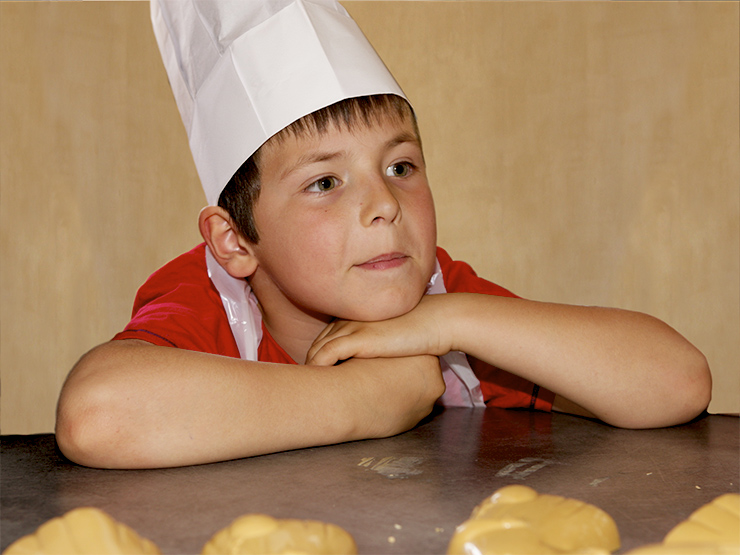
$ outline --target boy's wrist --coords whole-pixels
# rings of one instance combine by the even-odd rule
[[[471,325],[470,321],[476,300],[477,295],[469,293],[449,293],[440,296],[439,311],[436,316],[439,327],[440,341],[446,350],[444,354],[450,351],[458,351],[467,352],[468,347],[466,339],[470,336],[464,331]]]
[[[506,312],[505,305],[514,299],[479,293],[467,293],[446,293],[447,300],[444,304],[443,311],[439,313],[440,318],[444,323],[442,333],[446,334],[444,340],[451,351],[459,351],[480,358],[491,351],[492,346],[505,328],[504,320]]]
[[[354,374],[354,378],[348,378],[353,384],[348,386],[346,429],[344,440],[353,440],[394,435],[410,429],[429,413],[434,403],[445,391],[438,358],[431,356],[413,356],[411,357],[368,359],[350,359],[343,363],[343,375]],[[388,389],[392,381],[393,387]]]

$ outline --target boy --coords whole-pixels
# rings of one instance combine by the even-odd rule
[[[159,43],[209,203],[198,218],[205,243],[156,272],[138,292],[132,322],[113,340],[86,354],[71,372],[60,397],[56,435],[62,451],[72,460],[91,466],[133,468],[198,464],[289,449],[401,433],[427,415],[438,398],[443,405],[551,408],[597,418],[620,427],[668,426],[693,418],[707,406],[712,382],[703,355],[672,329],[649,316],[624,311],[546,304],[522,300],[484,280],[437,248],[434,210],[413,112],[402,93],[341,7],[332,1],[152,3]]]

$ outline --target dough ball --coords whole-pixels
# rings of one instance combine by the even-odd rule
[[[215,534],[202,550],[202,555],[295,555],[299,554],[334,555],[351,555],[357,553],[357,547],[351,535],[336,525],[311,520],[285,519],[279,520],[265,515],[254,514],[243,516],[234,521],[231,525]]]
[[[706,543],[740,545],[740,494],[725,494],[700,508],[690,515],[687,520],[679,524],[668,533],[663,542],[668,545],[679,545],[689,543]]]
[[[661,544],[652,544],[630,551],[628,555],[736,555],[740,552],[740,494],[725,494],[700,508],[690,515],[688,519],[680,523],[668,533]]]
[[[22,537],[13,543],[4,551],[2,555],[20,555],[25,554],[48,555],[160,555],[160,551],[154,543],[138,535],[133,529],[115,520],[97,508],[83,507],[71,511],[60,517],[54,518],[41,525],[33,534]]]
[[[524,555],[528,554],[551,555],[580,553],[593,555],[610,553],[620,547],[619,534],[614,520],[601,509],[577,500],[551,495],[539,495],[534,489],[519,485],[512,485],[500,489],[474,509],[470,519],[458,526],[448,548],[448,555]]]

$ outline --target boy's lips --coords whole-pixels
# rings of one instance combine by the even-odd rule
[[[402,253],[396,252],[391,253],[387,253],[373,258],[357,265],[356,266],[363,269],[374,270],[383,270],[397,267],[405,263],[408,258],[408,256]]]

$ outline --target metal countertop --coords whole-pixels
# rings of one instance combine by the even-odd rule
[[[133,471],[88,469],[69,462],[57,450],[54,435],[2,436],[0,468],[0,551],[47,520],[80,506],[96,506],[156,543],[164,553],[198,553],[211,536],[245,513],[264,513],[279,518],[306,518],[336,523],[354,536],[361,554],[400,553],[444,553],[455,527],[468,518],[474,506],[498,488],[515,483],[527,485],[540,492],[571,497],[602,507],[616,520],[622,540],[621,552],[663,539],[666,533],[693,511],[721,494],[740,491],[740,418],[727,416],[704,416],[684,426],[654,430],[624,430],[568,415],[492,409],[441,409],[411,431],[395,437],[293,451],[194,467]]]

